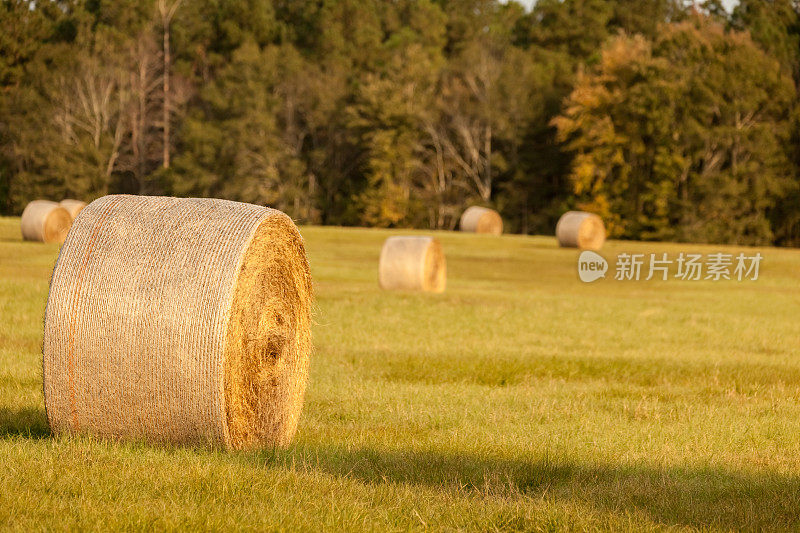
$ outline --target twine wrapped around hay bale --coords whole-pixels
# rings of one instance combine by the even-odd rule
[[[466,209],[462,215],[459,224],[461,231],[488,234],[497,235],[501,235],[503,231],[503,222],[501,216],[495,211],[489,208],[473,206]]]
[[[174,443],[205,444],[233,449],[288,445],[296,430],[304,396],[311,348],[310,331],[311,281],[302,238],[289,216],[273,209],[222,200],[110,195],[92,202],[82,212],[60,253],[53,273],[45,317],[43,372],[45,403],[49,423],[54,433],[86,433],[99,436]]]
[[[24,210],[21,217],[21,228],[23,239],[48,243],[63,243],[70,229],[72,218],[69,212],[57,203],[44,200],[36,200],[29,203]]]
[[[556,236],[560,246],[565,247],[576,247],[581,249],[598,250],[602,247],[606,239],[606,234],[605,227],[601,218],[595,214],[578,211],[568,211],[562,215],[557,224],[556,229]]]
[[[414,290],[440,293],[445,290],[446,282],[446,261],[438,240],[432,237],[416,236],[397,236],[386,239],[382,248],[379,261],[379,284],[382,289],[389,290]]]
[[[67,210],[70,214],[73,220],[76,218],[79,213],[87,204],[81,201],[72,199],[65,199],[58,203]]]

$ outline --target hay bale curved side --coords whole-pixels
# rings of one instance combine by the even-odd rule
[[[497,211],[488,208],[477,206],[471,206],[465,210],[460,219],[459,226],[461,231],[497,235],[503,234],[503,223],[502,218]]]
[[[288,444],[296,430],[306,385],[311,344],[310,331],[311,281],[302,238],[290,218],[279,211],[243,203],[209,199],[185,199],[115,195],[97,199],[83,210],[59,255],[52,278],[45,316],[43,363],[45,402],[48,421],[54,433],[86,433],[99,436],[174,443],[205,444],[234,449]]]
[[[379,262],[379,286],[386,290],[414,290],[440,293],[444,291],[446,286],[446,260],[438,240],[432,237],[416,236],[395,236],[387,238],[382,247]]]
[[[65,199],[58,203],[69,212],[73,220],[76,218],[79,213],[87,204],[82,201],[71,199]]]
[[[29,203],[24,210],[21,217],[21,231],[24,240],[52,243],[64,243],[71,226],[72,218],[67,210],[62,207],[57,203],[45,200],[36,200]]]
[[[565,247],[576,247],[581,249],[596,250],[601,249],[606,239],[606,234],[605,227],[601,218],[597,215],[590,213],[579,211],[568,211],[561,216],[556,227],[556,236],[560,246]]]

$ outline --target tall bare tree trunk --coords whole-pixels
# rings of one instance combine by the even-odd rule
[[[170,164],[170,121],[171,111],[170,88],[170,68],[171,64],[170,43],[170,23],[182,0],[176,0],[170,5],[167,4],[167,0],[159,0],[158,5],[159,12],[161,16],[163,29],[163,141],[163,152],[162,159],[164,168],[169,168]]]
[[[485,164],[485,191],[483,195],[483,200],[487,202],[491,199],[492,185],[492,168],[491,164],[492,144],[492,127],[490,122],[486,126],[486,130],[484,142]]]
[[[164,62],[163,85],[164,98],[163,111],[163,168],[169,168],[170,164],[169,158],[170,158],[169,142],[170,136],[170,113],[169,80],[170,58],[169,25],[165,23],[163,35],[164,47]]]

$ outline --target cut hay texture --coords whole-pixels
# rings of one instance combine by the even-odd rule
[[[23,239],[48,243],[63,243],[71,227],[72,219],[69,212],[57,203],[44,200],[36,200],[29,203],[24,210],[21,217],[21,228]]]
[[[459,224],[461,231],[497,235],[503,234],[503,222],[501,217],[498,212],[488,208],[476,206],[473,206],[466,209],[462,215]]]
[[[562,215],[557,224],[556,229],[556,236],[560,246],[592,250],[597,250],[601,249],[606,239],[606,232],[604,224],[601,218],[595,214],[579,211],[568,211]]]
[[[49,424],[55,434],[73,433],[158,442],[207,445],[232,449],[288,445],[295,432],[303,401],[311,349],[310,316],[312,285],[302,238],[289,216],[273,209],[223,200],[111,195],[92,202],[82,211],[62,249],[53,273],[45,317],[43,373],[45,402]]]
[[[58,203],[67,210],[70,214],[73,220],[76,218],[79,213],[87,204],[81,201],[72,199],[65,199]]]
[[[414,236],[396,236],[387,238],[382,248],[379,261],[379,284],[382,289],[389,290],[413,290],[440,293],[445,290],[446,282],[446,261],[438,240],[432,237]]]

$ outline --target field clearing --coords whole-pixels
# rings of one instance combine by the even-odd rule
[[[585,285],[576,278],[577,251],[558,248],[554,237],[484,236],[436,231],[448,261],[448,291],[440,295],[381,292],[377,285],[377,260],[383,240],[390,235],[429,232],[303,227],[315,285],[314,355],[306,403],[295,442],[288,450],[232,453],[51,436],[45,419],[41,380],[42,322],[50,275],[59,246],[21,242],[18,218],[0,218],[0,479],[0,529],[197,529],[406,530],[410,529],[525,530],[649,529],[758,530],[800,530],[800,251],[764,248],[759,281],[601,281]],[[737,251],[743,248],[611,241],[601,253],[610,260],[619,252],[663,253]]]

